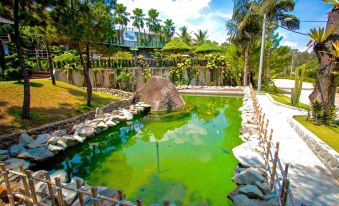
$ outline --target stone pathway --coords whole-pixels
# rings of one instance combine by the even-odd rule
[[[294,115],[300,115],[301,112],[273,104],[266,95],[258,95],[257,98],[266,116],[270,121],[269,126],[274,129],[273,142],[280,142],[280,147],[279,156],[283,165],[286,163],[290,163],[289,176],[293,195],[299,206],[301,201],[305,205],[323,206],[327,205],[332,206],[339,205],[339,184],[317,157],[313,153],[288,123],[286,120]],[[279,175],[281,175],[279,170]]]

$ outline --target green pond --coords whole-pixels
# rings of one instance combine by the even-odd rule
[[[65,169],[70,177],[76,176],[84,178],[89,185],[100,185],[123,190],[128,200],[143,199],[145,206],[154,203],[161,203],[165,198],[175,205],[205,205],[214,206],[233,205],[227,198],[227,194],[236,186],[231,180],[234,169],[238,163],[232,153],[232,148],[240,144],[239,131],[241,124],[241,116],[238,110],[242,103],[242,99],[235,97],[197,96],[183,96],[187,106],[185,111],[176,112],[163,115],[137,115],[133,121],[121,124],[114,128],[108,130],[82,144],[70,149],[44,164],[43,168],[52,172],[58,169]]]

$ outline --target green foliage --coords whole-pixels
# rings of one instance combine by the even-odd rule
[[[80,63],[80,58],[78,54],[77,55],[77,51],[73,50],[68,50],[70,51],[66,51],[60,55],[54,57],[53,61],[56,63],[61,63],[65,69],[75,69]]]
[[[179,37],[185,44],[190,45],[191,45],[192,41],[191,33],[193,32],[188,32],[188,28],[185,26],[183,26],[179,28],[180,32],[181,33],[177,33]]]
[[[319,125],[324,124],[328,126],[334,126],[337,124],[336,119],[336,110],[335,106],[331,106],[328,111],[324,108],[319,100],[315,99],[312,103],[312,119],[314,120],[315,124]]]
[[[291,105],[296,107],[297,106],[299,105],[299,101],[301,93],[304,76],[305,70],[305,65],[302,65],[296,69],[295,72],[295,83],[294,88],[291,89]]]
[[[209,54],[205,56],[207,60],[206,68],[211,69],[217,69],[219,65],[220,66],[225,66],[227,63],[225,57],[217,54]]]
[[[291,64],[292,60],[291,50],[289,47],[285,46],[281,46],[281,47],[271,49],[271,54],[270,59],[271,59],[269,63],[271,69],[272,77],[272,78],[281,77],[286,77],[286,75],[289,75],[289,68]]]
[[[151,70],[147,62],[142,55],[139,55],[138,58],[138,67],[142,69],[142,72],[143,78],[145,82],[149,79],[151,78]]]
[[[189,46],[183,42],[180,38],[175,38],[168,42],[162,49],[162,51],[166,52],[175,53],[190,51],[191,50]]]
[[[335,6],[337,9],[339,6],[339,0],[323,0],[324,3]]]
[[[216,52],[220,52],[222,51],[220,47],[214,43],[209,40],[206,41],[196,48],[195,52],[198,53],[207,53]]]
[[[334,27],[329,27],[325,32],[325,29],[319,27],[318,29],[314,28],[312,28],[308,34],[308,36],[312,39],[308,42],[307,46],[310,47],[315,46],[317,44],[323,44],[332,33],[333,35],[333,33],[335,29]]]
[[[117,80],[120,81],[128,81],[126,82],[132,81],[134,80],[134,76],[133,72],[127,69],[123,70],[117,77]]]

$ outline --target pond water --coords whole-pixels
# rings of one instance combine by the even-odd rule
[[[116,189],[123,189],[128,200],[143,199],[145,206],[154,203],[161,203],[165,198],[176,205],[205,205],[214,206],[233,205],[227,198],[228,192],[235,188],[235,184],[231,181],[234,169],[238,163],[232,153],[232,148],[240,144],[239,131],[241,124],[241,116],[238,110],[242,103],[242,99],[233,97],[195,96],[183,96],[189,110],[158,116],[154,115],[136,116],[133,121],[122,124],[103,133],[59,155],[52,160],[47,162],[43,167],[51,172],[58,169],[65,169],[70,177],[77,176],[84,178],[89,185],[99,185],[106,186]]]

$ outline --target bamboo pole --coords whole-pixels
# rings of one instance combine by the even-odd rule
[[[59,206],[63,206],[64,204],[62,191],[60,179],[59,177],[55,177],[56,188],[57,190],[58,200],[58,204]]]
[[[136,202],[137,206],[143,206],[143,204],[142,200],[136,200]]]
[[[282,198],[284,194],[285,191],[286,193],[285,189],[287,182],[287,176],[289,165],[290,164],[285,164],[285,169],[283,175],[284,173],[283,178],[282,187],[280,195],[280,198]]]
[[[91,187],[92,201],[93,205],[96,206],[100,206],[100,201],[99,203],[97,188],[95,187]]]
[[[26,173],[28,180],[29,185],[31,193],[31,197],[33,201],[33,205],[35,205],[39,202],[37,200],[37,196],[36,194],[34,182],[32,176],[32,171],[28,170],[27,169]]]
[[[168,200],[164,200],[163,202],[163,206],[169,206],[170,204]]]
[[[10,182],[8,176],[8,171],[6,169],[4,164],[2,163],[1,163],[0,167],[1,173],[2,171],[4,181],[6,186],[7,194],[9,201],[9,205],[11,206],[15,206],[14,197],[12,193]]]
[[[275,180],[276,170],[278,158],[279,146],[279,142],[277,142],[276,145],[274,156],[274,158],[271,172],[270,187],[271,191],[273,188],[273,187]]]
[[[80,206],[85,206],[82,193],[79,191],[81,191],[82,183],[80,179],[78,179],[76,180],[77,190],[77,195],[79,200]]]
[[[287,202],[288,191],[289,189],[289,183],[290,185],[289,179],[287,179],[285,184],[284,187],[285,185],[284,192],[282,198],[282,206],[285,206]]]
[[[28,197],[30,197],[29,186],[28,187],[27,177],[26,175],[22,175],[21,178],[23,183],[25,196]],[[21,165],[20,164],[19,169],[20,173],[24,173],[25,172],[23,166]],[[28,205],[32,205],[32,204],[28,202]]]
[[[271,141],[273,130],[274,129],[271,129],[271,133],[269,139],[267,143],[267,146],[265,158],[265,168],[269,167],[268,166],[269,159],[269,155],[271,147]]]
[[[56,205],[55,202],[53,187],[52,187],[50,175],[47,173],[46,172],[46,176],[47,184],[46,182],[48,189],[51,200],[51,204],[52,206]]]

